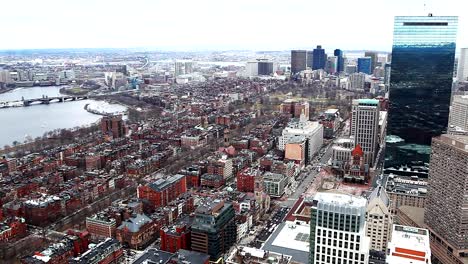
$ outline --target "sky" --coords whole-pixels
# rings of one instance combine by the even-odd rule
[[[90,0],[17,0],[13,1],[2,1],[0,20],[2,36],[0,40],[0,49],[88,48],[148,48],[162,50],[187,51],[220,50],[274,50],[309,49],[321,44],[327,51],[337,48],[345,50],[368,50],[391,51],[393,32],[393,17],[399,15],[426,15],[431,12],[435,15],[452,15],[459,16],[459,24],[457,48],[468,47],[468,1],[463,0],[286,0]]]

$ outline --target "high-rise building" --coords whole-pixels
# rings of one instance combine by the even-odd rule
[[[343,72],[344,70],[344,62],[343,51],[339,49],[335,49],[334,52],[334,57],[335,55],[338,59],[337,64],[337,71],[339,72]]]
[[[275,69],[274,64],[273,62],[268,60],[269,59],[258,59],[255,61],[250,61],[246,63],[246,75],[250,77],[252,76],[265,75],[269,75],[273,74]]]
[[[195,212],[195,219],[192,225],[191,240],[191,246],[193,251],[201,252],[210,255],[210,258],[213,262],[217,260],[234,245],[237,240],[237,229],[235,221],[235,212],[232,204],[226,203],[222,200],[211,200],[209,197],[208,199],[201,201]]]
[[[452,135],[443,134],[439,137],[432,138],[432,151],[430,161],[428,191],[426,201],[424,220],[431,232],[434,235],[448,244],[454,254],[458,256],[468,256],[468,199],[468,136]]]
[[[258,76],[258,62],[256,61],[248,61],[246,64],[246,75],[250,77],[251,76]]]
[[[373,51],[366,51],[364,55],[364,57],[370,57],[371,59],[371,74],[374,70],[376,66],[377,68],[378,57],[378,53]]]
[[[391,67],[391,63],[385,63],[384,68],[384,83],[387,87],[390,83],[390,79]]]
[[[360,73],[354,73],[350,74],[348,78],[349,80],[349,88],[352,90],[363,90],[365,86],[365,80],[366,76],[364,73],[358,72]]]
[[[311,208],[310,233],[310,247],[309,264],[336,263],[357,263],[361,264],[368,263],[370,240],[365,234],[366,226],[366,206],[367,202],[366,198],[332,192],[319,192],[314,196]]]
[[[193,73],[193,62],[191,61],[186,61],[184,62],[185,74],[189,74]]]
[[[454,95],[453,98],[450,113],[449,129],[451,132],[455,132],[459,131],[464,132],[468,132],[468,95]]]
[[[8,70],[1,70],[0,68],[0,83],[11,83],[12,81],[10,73]]]
[[[393,218],[392,214],[389,209],[390,205],[390,200],[386,192],[384,187],[379,186],[368,196],[368,201],[366,217],[367,225],[366,234],[370,239],[371,242],[370,249],[376,251],[385,252],[387,248],[387,244],[390,238],[391,232],[392,230]]]
[[[326,56],[325,51],[319,44],[313,51],[313,61],[312,70],[323,69],[325,68],[326,60]]]
[[[460,55],[458,59],[458,63],[457,80],[460,81],[468,81],[468,48],[462,48],[460,51]]]
[[[371,166],[374,164],[374,160],[377,153],[379,138],[379,125],[380,111],[379,100],[373,99],[358,99],[352,101],[351,133],[351,136],[354,136],[356,145],[360,145],[364,153],[364,157],[365,163]]]
[[[390,106],[388,121],[388,137],[386,147],[385,167],[396,166],[414,161],[429,161],[431,137],[440,135],[447,129],[452,85],[458,17],[449,16],[430,16],[401,16],[395,17],[394,26],[394,40],[392,52],[391,73],[389,93]]]
[[[174,64],[175,69],[174,74],[175,76],[184,75],[186,73],[185,70],[185,63],[181,61],[175,61]]]
[[[393,225],[391,241],[388,244],[388,252],[385,263],[390,264],[431,264],[431,254],[429,234],[428,230],[414,227],[398,225]]]
[[[329,74],[333,74],[337,72],[338,62],[338,57],[334,56],[331,56],[327,58],[326,69],[326,70]]]
[[[346,65],[345,68],[345,73],[350,74],[356,73],[357,71],[357,66],[355,65]]]
[[[258,75],[269,75],[273,74],[274,70],[274,66],[272,61],[268,61],[267,59],[257,59],[258,63]]]
[[[312,69],[313,65],[313,51],[307,51],[307,67]]]
[[[361,72],[369,75],[372,74],[371,68],[372,62],[371,58],[369,57],[364,57],[362,58],[358,58],[358,62],[357,69],[358,67],[358,72]]]
[[[291,53],[291,73],[294,74],[295,74],[306,69],[307,63],[307,51],[305,50],[292,50]]]

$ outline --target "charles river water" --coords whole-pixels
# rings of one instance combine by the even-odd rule
[[[89,113],[83,108],[87,103],[94,108],[98,108],[107,112],[122,111],[126,109],[123,106],[94,100],[82,100],[62,103],[51,103],[48,105],[33,105],[26,107],[18,107],[4,108],[0,109],[0,148],[6,145],[11,145],[15,141],[21,143],[28,139],[39,137],[48,131],[65,128],[71,128],[88,125],[99,120],[102,116]],[[61,87],[52,86],[50,87],[39,87],[19,88],[0,95],[0,101],[15,101],[23,99],[28,99],[39,98],[45,95],[50,97],[61,96],[59,91]]]

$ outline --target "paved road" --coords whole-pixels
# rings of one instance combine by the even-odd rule
[[[333,142],[329,142],[328,144],[324,145],[319,153],[324,153],[320,158],[316,157],[312,161],[312,165],[314,168],[307,171],[301,172],[298,180],[299,184],[293,194],[290,195],[287,200],[281,202],[281,206],[292,207],[297,200],[308,188],[310,184],[314,181],[316,176],[320,172],[316,168],[319,164],[322,167],[328,165],[328,161],[332,158],[332,150]],[[342,129],[336,132],[337,137],[345,136],[349,134],[349,120],[346,120]]]
[[[281,205],[287,207],[291,208],[297,200],[308,188],[310,184],[314,181],[316,176],[320,172],[315,168],[311,169],[309,165],[309,171],[305,171],[301,173],[298,180],[299,184],[293,194],[290,195],[286,200],[281,202]],[[321,149],[326,151],[319,160],[317,156],[312,162],[314,168],[320,164],[324,164],[326,165],[332,154],[331,144],[325,146]]]

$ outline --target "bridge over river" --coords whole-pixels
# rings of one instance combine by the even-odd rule
[[[30,99],[26,99],[22,98],[22,100],[16,101],[8,101],[0,102],[0,108],[16,107],[36,105],[40,104],[61,103],[74,101],[81,100],[85,100],[90,98],[91,97],[87,95],[83,95],[81,96],[59,96],[55,97],[43,96],[39,98]]]

